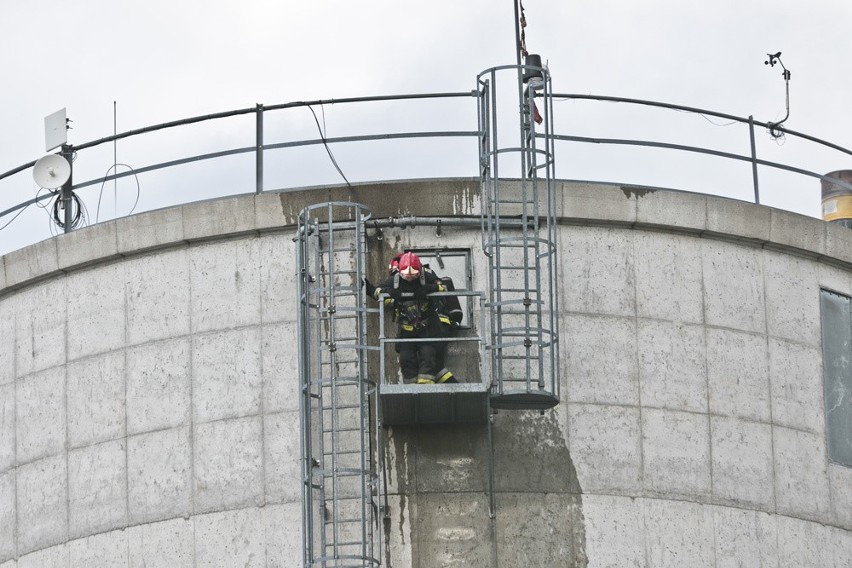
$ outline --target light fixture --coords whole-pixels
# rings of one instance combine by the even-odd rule
[[[525,60],[525,66],[527,67],[524,72],[523,78],[523,82],[533,89],[540,89],[543,87],[544,83],[542,68],[541,56],[536,54],[527,54]]]

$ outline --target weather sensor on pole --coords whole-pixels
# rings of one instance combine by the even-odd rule
[[[781,51],[773,54],[767,54],[768,58],[763,64],[774,67],[777,63],[781,65],[783,71],[782,76],[785,81],[786,99],[786,115],[782,120],[775,122],[767,122],[770,134],[774,138],[780,138],[784,135],[781,126],[789,117],[790,112],[789,97],[789,83],[791,76],[790,71],[786,68],[781,60]]]

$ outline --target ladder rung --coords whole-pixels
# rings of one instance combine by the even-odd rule
[[[490,201],[493,203],[498,203],[501,205],[533,205],[535,202],[535,200],[529,201],[525,201],[521,199],[494,199]]]
[[[368,500],[367,493],[363,493],[355,496],[341,497],[337,497],[335,501],[347,501],[364,500]],[[328,497],[325,500],[326,503],[333,502],[332,498]]]
[[[525,242],[521,241],[521,242],[514,241],[512,242],[500,242],[501,247],[506,248],[530,248],[534,249],[537,246],[542,246],[540,242],[531,241]]]
[[[349,247],[345,248],[329,249],[317,249],[317,253],[322,255],[323,254],[327,254],[333,252],[335,253],[340,252],[353,252],[355,248]]]
[[[318,321],[326,321],[331,319],[340,320],[344,320],[355,319],[358,317],[357,314],[352,311],[347,311],[342,313],[342,315],[334,314],[333,318],[324,311],[325,315],[321,315]]]
[[[351,450],[347,451],[340,451],[322,454],[325,456],[333,456],[361,454],[361,450]]]
[[[358,359],[350,360],[347,359],[345,360],[338,359],[335,363],[336,365],[347,364],[359,363],[360,362]],[[331,363],[329,362],[323,362],[324,365],[331,365]]]
[[[352,546],[363,546],[365,542],[358,540],[360,541],[352,541],[340,542],[326,545],[326,549],[332,549],[337,547]],[[352,565],[353,566],[359,566],[357,567],[363,566],[362,564]],[[360,519],[358,522],[361,523]]]
[[[339,501],[367,501],[366,495],[363,496],[359,495],[356,497],[339,497],[335,500]],[[341,519],[337,519],[337,523],[360,523],[361,519],[353,517],[344,517]],[[327,504],[325,508],[333,512],[335,509],[332,507],[330,505],[332,501],[331,497],[327,497],[325,501],[328,505]],[[352,507],[350,504],[349,509],[351,514]]]
[[[353,409],[357,408],[361,408],[361,404],[356,404],[352,405],[345,405],[327,406],[323,406],[321,410],[327,411],[336,409],[339,410]]]
[[[349,341],[353,341],[358,339],[357,336],[345,336],[343,337],[339,337],[333,338],[333,342],[336,343],[341,343]],[[327,344],[329,340],[324,340],[323,342]]]
[[[337,477],[338,478],[359,477],[364,475],[368,473],[365,469],[364,471],[354,471],[338,472],[336,473],[328,471],[325,471],[322,476],[324,479]]]
[[[366,430],[366,428],[362,428],[359,426],[352,427],[348,426],[346,427],[333,428],[321,429],[322,433],[327,434],[325,433],[342,432],[353,432],[357,431]]]

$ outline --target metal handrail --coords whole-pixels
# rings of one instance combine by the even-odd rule
[[[77,145],[67,145],[67,153],[76,152],[123,139],[162,130],[230,117],[255,113],[257,117],[256,145],[196,155],[150,165],[92,179],[71,185],[71,191],[131,176],[194,162],[253,152],[257,153],[256,192],[262,192],[262,157],[263,151],[322,144],[415,138],[444,137],[474,137],[478,135],[478,131],[423,131],[311,139],[263,145],[263,114],[269,111],[338,104],[433,99],[451,99],[477,96],[476,91],[387,95],[333,99],[320,99],[309,101],[298,101],[266,106],[259,104],[255,107],[239,109],[181,119],[120,133]],[[50,192],[22,202],[0,212],[0,218],[36,203],[54,197]],[[35,160],[0,174],[0,181],[34,166]]]
[[[68,151],[76,152],[119,140],[157,131],[213,120],[254,113],[257,117],[257,144],[197,155],[149,165],[80,182],[71,186],[71,191],[126,177],[194,162],[253,152],[257,154],[256,193],[263,192],[263,151],[315,145],[402,139],[419,139],[433,137],[469,137],[480,136],[482,132],[465,130],[404,132],[308,139],[286,142],[263,144],[263,114],[268,111],[324,105],[355,103],[477,97],[478,91],[468,91],[322,99],[252,107],[186,118],[132,130],[77,145],[67,145]],[[852,192],[852,184],[836,178],[802,168],[762,159],[757,157],[754,141],[754,126],[769,128],[769,124],[761,121],[706,109],[655,101],[622,97],[566,93],[552,93],[553,100],[586,100],[647,106],[715,117],[748,125],[751,139],[751,155],[742,155],[703,147],[645,140],[587,137],[553,133],[552,138],[557,141],[592,144],[623,145],[657,148],[710,155],[727,159],[751,163],[753,172],[754,202],[760,203],[757,166],[765,166],[823,180]],[[852,157],[852,150],[805,133],[783,128],[783,134],[797,137]],[[0,212],[0,218],[53,197],[53,193],[46,193],[23,201]],[[36,161],[32,161],[0,174],[0,181],[32,167]]]
[[[777,125],[754,120],[753,115],[747,118],[700,108],[648,100],[621,97],[564,93],[553,93],[552,98],[558,100],[588,100],[632,104],[674,110],[716,117],[748,125],[751,145],[751,156],[745,156],[699,147],[641,140],[596,138],[560,135],[552,136],[557,140],[598,144],[631,145],[669,149],[719,156],[724,158],[751,162],[753,167],[754,203],[760,203],[759,194],[759,186],[756,166],[761,165],[792,172],[820,179],[852,191],[852,185],[839,179],[800,168],[757,158],[754,140],[754,125],[774,129],[789,135],[803,139],[852,156],[852,150],[843,147],[816,137]]]
[[[712,116],[747,124],[752,124],[769,129],[771,124],[755,120],[751,117],[746,118],[704,109],[656,101],[610,96],[553,93],[552,98],[557,99],[595,100],[596,101],[625,103],[648,106]],[[852,150],[840,146],[818,138],[783,127],[778,129],[785,133],[817,143],[842,152],[852,156]],[[777,123],[772,125],[774,127],[778,127]]]
[[[461,328],[467,330],[474,330],[476,334],[466,337],[462,337],[455,335],[448,337],[435,337],[401,338],[394,336],[389,336],[386,327],[386,315],[388,308],[384,302],[392,297],[386,293],[380,294],[376,307],[367,309],[368,313],[378,314],[379,326],[378,345],[376,349],[379,353],[379,378],[377,382],[380,388],[389,383],[387,379],[387,369],[385,349],[386,345],[410,343],[469,343],[474,342],[479,343],[480,367],[480,382],[485,382],[485,374],[483,370],[485,363],[485,350],[491,348],[486,345],[483,334],[485,329],[485,292],[474,290],[456,290],[452,291],[436,292],[428,294],[428,297],[440,297],[479,298],[477,327],[475,327],[472,313],[470,326]],[[413,294],[407,293],[403,295],[413,297]]]

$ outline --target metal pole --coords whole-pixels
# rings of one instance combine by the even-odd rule
[[[751,150],[751,158],[753,178],[753,182],[755,201],[756,205],[760,203],[759,198],[759,189],[757,167],[756,147],[755,140],[753,115],[749,115],[749,126]]]
[[[68,163],[71,170],[68,180],[62,185],[60,198],[64,207],[64,232],[69,233],[72,229],[72,214],[71,209],[73,190],[72,192],[73,180],[73,146],[64,143],[61,148],[61,153]]]
[[[259,194],[263,192],[263,112],[264,108],[263,105],[258,103],[256,106],[256,193]]]
[[[520,52],[521,50],[520,31],[520,27],[519,0],[513,0],[514,10],[515,44],[516,62],[519,68],[518,72],[520,77],[521,54]]]

